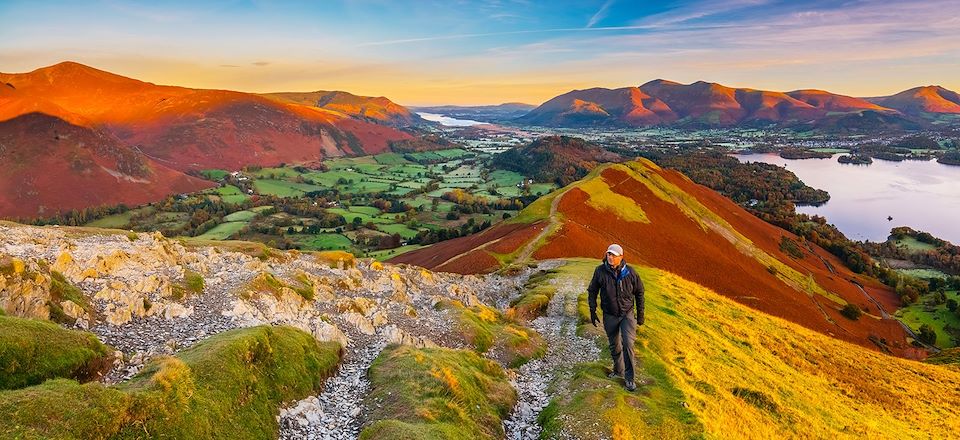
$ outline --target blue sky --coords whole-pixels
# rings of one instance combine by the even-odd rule
[[[937,84],[960,90],[960,2],[937,0],[912,1],[805,1],[723,0],[649,2],[645,1],[394,1],[360,0],[300,2],[245,1],[135,2],[117,0],[78,2],[0,0],[0,71],[20,73],[68,59],[155,83],[261,92],[340,89],[362,94],[387,96],[403,104],[483,104],[516,101],[537,103],[575,88],[634,86],[659,77],[687,83],[704,79],[732,86],[780,90],[818,88],[856,96],[887,95],[916,85]]]

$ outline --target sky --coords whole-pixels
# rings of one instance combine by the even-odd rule
[[[23,72],[69,60],[152,83],[253,92],[343,90],[362,95],[385,96],[403,105],[528,103],[536,104],[573,89],[634,86],[659,78],[688,83],[702,79],[730,86],[784,91],[813,88],[854,96],[883,96],[917,86],[934,84],[960,91],[960,0],[872,1],[804,1],[714,0],[654,1],[601,0],[563,1],[492,0],[482,1],[322,0],[298,2],[264,1],[28,1],[0,0],[0,72]]]

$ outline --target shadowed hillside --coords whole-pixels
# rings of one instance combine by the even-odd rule
[[[40,113],[31,113],[0,122],[0,150],[5,164],[0,172],[0,216],[25,217],[47,216],[72,209],[121,203],[135,205],[161,199],[167,195],[201,190],[214,186],[212,182],[205,181],[168,168],[138,151],[124,147],[115,138],[98,130],[76,125],[55,117]]]

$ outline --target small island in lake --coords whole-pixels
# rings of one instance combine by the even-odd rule
[[[779,154],[781,158],[788,159],[828,159],[832,157],[833,153],[827,152],[822,152],[804,149],[791,148],[793,149],[784,149]]]
[[[838,162],[843,164],[869,165],[873,163],[873,159],[869,156],[857,154],[850,155],[842,155],[838,157]]]

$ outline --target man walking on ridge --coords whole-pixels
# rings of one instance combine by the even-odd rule
[[[637,326],[644,324],[644,286],[635,270],[626,264],[623,257],[623,248],[617,244],[611,244],[608,248],[603,262],[596,268],[587,290],[592,325],[596,327],[599,320],[596,311],[598,293],[600,297],[600,306],[603,313],[603,325],[608,341],[613,364],[613,371],[608,377],[623,377],[627,391],[633,391],[637,388],[634,381],[635,370],[634,344]]]

